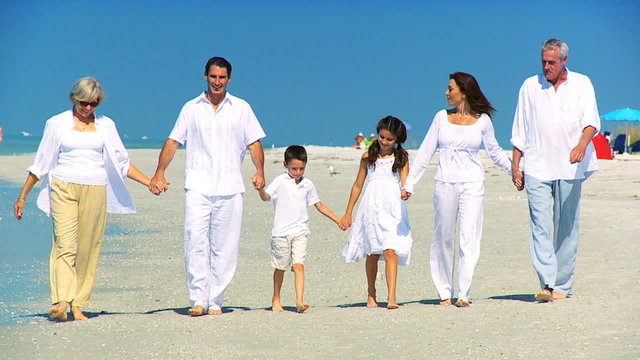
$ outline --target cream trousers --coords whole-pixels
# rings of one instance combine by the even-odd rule
[[[54,178],[52,182],[50,199],[52,212],[54,237],[50,260],[50,270],[51,300],[53,304],[65,301],[69,302],[76,306],[84,307],[88,305],[94,283],[97,266],[105,229],[107,209],[106,198],[106,185],[93,186],[69,183]]]

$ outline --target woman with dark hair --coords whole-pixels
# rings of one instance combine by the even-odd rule
[[[409,165],[407,151],[400,146],[407,138],[406,128],[402,121],[392,116],[387,116],[379,121],[377,125],[378,139],[374,141],[361,159],[358,173],[352,189],[346,211],[339,224],[341,229],[345,229],[352,225],[352,212],[366,181],[366,188],[356,214],[348,242],[342,250],[347,262],[354,262],[366,256],[365,268],[368,285],[367,307],[378,307],[375,286],[379,260],[382,254],[385,262],[385,271],[388,290],[387,309],[397,309],[396,290],[398,265],[405,265],[409,263],[412,240],[405,202],[401,198],[401,188],[407,177]]]
[[[475,78],[467,73],[458,72],[449,75],[449,84],[445,94],[451,109],[441,110],[436,114],[415,158],[403,190],[403,197],[408,198],[413,193],[415,185],[420,179],[438,148],[439,152],[433,199],[435,212],[434,231],[431,248],[430,265],[432,277],[440,298],[440,305],[453,305],[454,287],[453,283],[455,222],[459,219],[460,234],[458,254],[458,298],[454,305],[458,307],[466,307],[470,305],[469,294],[474,270],[479,257],[483,218],[484,172],[479,153],[480,146],[484,145],[491,161],[510,175],[511,161],[496,141],[491,116],[495,110],[482,92]]]

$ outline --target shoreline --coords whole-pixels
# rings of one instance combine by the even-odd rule
[[[108,223],[123,230],[105,239],[94,291],[87,313],[95,318],[86,321],[57,323],[46,320],[47,303],[42,304],[32,323],[0,327],[0,352],[8,359],[68,357],[80,342],[84,352],[69,357],[170,359],[175,358],[273,358],[285,356],[297,358],[375,358],[392,355],[397,358],[450,358],[503,359],[545,357],[636,359],[640,354],[638,322],[640,317],[633,302],[640,294],[637,278],[637,261],[640,251],[636,241],[640,228],[636,220],[640,209],[640,156],[599,162],[600,170],[585,182],[582,205],[580,249],[578,255],[577,281],[573,299],[540,305],[532,300],[538,282],[529,260],[526,194],[514,190],[510,178],[483,158],[486,173],[483,247],[474,278],[470,309],[437,306],[437,296],[429,275],[429,249],[433,226],[432,192],[434,168],[429,168],[416,188],[416,192],[407,205],[414,238],[411,265],[399,268],[398,293],[401,310],[367,309],[364,263],[346,264],[339,253],[348,236],[311,207],[309,211],[311,234],[307,261],[305,297],[312,307],[301,316],[293,311],[275,314],[267,310],[270,306],[272,269],[269,264],[269,235],[273,213],[271,203],[263,203],[249,184],[252,166],[250,159],[244,161],[245,195],[244,221],[238,267],[234,280],[225,294],[224,316],[193,318],[186,316],[187,300],[182,249],[183,175],[184,152],[178,152],[167,173],[173,187],[158,198],[131,180],[128,185],[139,213],[132,215],[110,215]],[[341,217],[363,151],[345,147],[306,146],[310,157],[306,174],[316,185],[321,200]],[[0,178],[21,185],[34,154],[0,156]],[[134,163],[148,175],[154,170],[159,149],[129,149]],[[265,170],[267,183],[283,170],[282,157],[285,148],[265,149]],[[283,304],[287,310],[294,309],[293,276],[288,271],[283,287]],[[383,279],[377,283],[381,304],[387,296]],[[28,206],[35,206],[37,186],[28,197]],[[332,165],[338,174],[330,175],[327,167]],[[6,216],[2,223],[17,220]],[[409,150],[411,160],[416,150]]]

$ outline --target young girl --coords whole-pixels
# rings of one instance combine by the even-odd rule
[[[366,255],[366,273],[368,285],[367,307],[377,307],[375,284],[379,257],[383,255],[386,265],[385,271],[388,290],[388,309],[397,309],[398,305],[396,300],[397,266],[409,264],[412,239],[405,202],[401,200],[401,188],[404,184],[409,171],[408,154],[401,146],[407,137],[405,125],[398,119],[388,115],[377,123],[378,138],[362,156],[358,174],[353,186],[345,214],[340,223],[340,227],[344,229],[352,225],[352,212],[361,192],[366,178],[368,183],[361,204],[356,213],[356,217],[348,242],[342,250],[347,262],[354,262]]]

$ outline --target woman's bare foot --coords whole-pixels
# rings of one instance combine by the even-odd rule
[[[207,313],[209,315],[222,315],[223,313],[221,309],[209,309]]]
[[[393,302],[394,303],[390,302],[387,305],[387,309],[391,310],[396,309],[400,308],[399,307],[399,305],[397,303]]]
[[[456,301],[455,306],[458,307],[468,307],[470,306],[470,302],[465,300],[460,299]]]
[[[439,302],[440,305],[452,305],[452,301],[451,298],[446,298],[448,299],[441,299]]]
[[[88,318],[81,310],[79,306],[72,306],[71,309],[74,319],[75,320],[87,320]]]
[[[196,305],[188,310],[188,314],[193,317],[201,316],[205,314],[205,311],[204,307],[200,305]]]
[[[60,321],[67,321],[68,317],[67,313],[67,309],[68,303],[66,302],[60,302],[57,304],[52,305],[49,311],[48,316],[52,319],[54,319]]]

